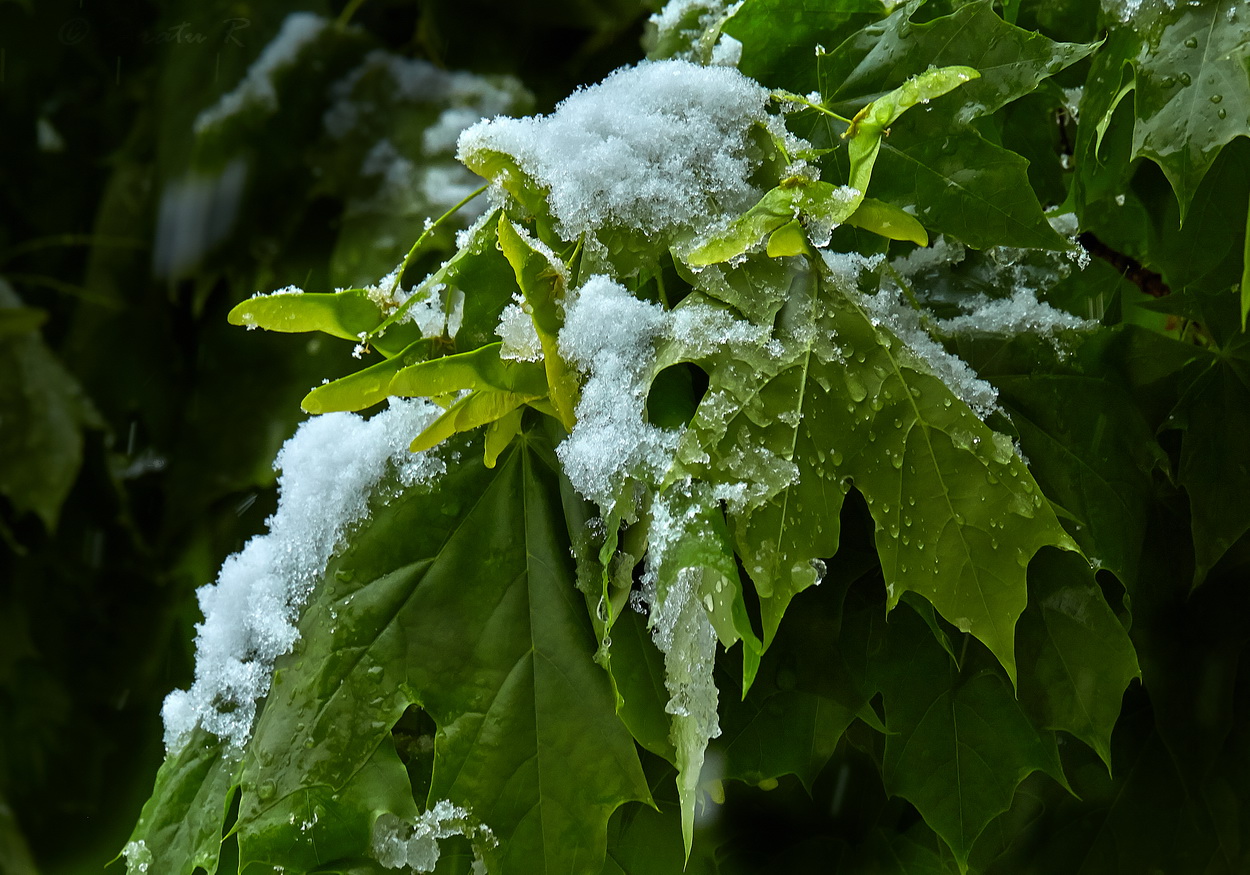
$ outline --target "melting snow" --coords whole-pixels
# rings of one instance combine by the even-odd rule
[[[474,856],[473,873],[485,873],[485,864],[481,852],[484,846],[495,847],[498,843],[491,830],[475,820],[467,809],[445,799],[439,801],[413,820],[404,820],[390,813],[380,815],[374,825],[372,833],[371,850],[378,862],[390,869],[408,868],[411,872],[422,873],[433,872],[441,856],[439,840],[459,835],[469,838],[473,844]]]

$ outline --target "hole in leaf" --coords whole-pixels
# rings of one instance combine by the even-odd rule
[[[414,799],[423,804],[427,798],[432,781],[434,758],[434,741],[438,728],[432,717],[417,705],[410,705],[392,729],[392,737],[396,750],[408,773]]]
[[[664,428],[676,428],[689,423],[708,388],[708,375],[701,368],[689,363],[679,363],[661,371],[654,379],[648,397],[646,411],[648,422]]]

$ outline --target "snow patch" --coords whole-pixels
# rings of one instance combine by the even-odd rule
[[[628,475],[657,478],[667,467],[676,449],[679,432],[662,429],[644,421],[650,371],[655,360],[654,342],[666,331],[665,312],[657,305],[637,299],[629,291],[606,276],[596,275],[566,299],[566,319],[558,337],[560,353],[588,376],[576,411],[577,425],[556,451],[573,486],[582,495],[596,502],[606,516],[615,508],[616,495]]]
[[[269,533],[252,538],[241,551],[226,559],[215,582],[196,591],[205,620],[197,625],[195,679],[189,690],[174,690],[163,705],[166,746],[172,751],[182,747],[197,724],[240,749],[250,736],[258,699],[268,693],[274,660],[291,649],[299,635],[296,625],[301,609],[351,526],[369,515],[369,496],[388,471],[395,471],[402,486],[428,483],[445,471],[444,461],[430,454],[408,452],[409,441],[443,411],[427,401],[391,399],[389,408],[368,420],[349,413],[332,413],[306,420],[279,453],[274,466],[280,470],[278,510],[268,519]]]

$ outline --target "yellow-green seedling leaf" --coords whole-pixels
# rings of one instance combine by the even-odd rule
[[[768,239],[766,250],[768,257],[779,257],[801,255],[810,252],[801,223],[796,219],[771,233]]]
[[[842,136],[849,140],[848,151],[851,167],[849,184],[862,192],[867,190],[882,138],[889,126],[910,108],[945,94],[957,87],[980,76],[977,70],[964,66],[951,66],[933,69],[907,80],[904,84],[865,106],[852,120],[850,127]]]
[[[515,392],[487,390],[472,393],[452,404],[441,416],[412,441],[409,449],[413,452],[420,452],[431,448],[457,433],[470,431],[480,426],[492,423],[512,413],[536,396],[521,394]]]
[[[735,220],[721,233],[705,240],[685,257],[685,261],[692,266],[703,266],[723,262],[742,254],[755,246],[767,235],[796,219],[793,191],[779,186],[766,193],[756,205]]]
[[[558,334],[563,322],[562,308],[569,279],[567,267],[551,249],[516,225],[505,215],[501,215],[498,224],[498,240],[501,249],[513,268],[542,347],[550,399],[557,412],[560,421],[570,432],[575,422],[575,410],[579,394],[577,375],[567,364],[559,353]]]
[[[806,220],[809,233],[818,238],[827,237],[827,233],[853,213],[862,199],[862,191],[796,176],[787,178],[764,195],[759,202],[746,213],[736,219],[722,232],[707,239],[685,256],[686,264],[696,267],[723,262],[741,255],[753,248],[767,236],[776,232],[800,218]],[[777,250],[783,254],[794,245],[794,239],[787,234],[778,239]]]
[[[913,242],[922,247],[928,245],[928,236],[923,226],[917,219],[897,206],[871,198],[864,198],[854,213],[846,219],[846,223],[894,240],[900,240]]]
[[[444,357],[411,365],[400,370],[391,381],[389,391],[392,395],[436,397],[464,390],[486,390],[509,391],[536,398],[547,395],[546,377],[542,366],[535,363],[511,361],[500,358],[501,343],[492,343],[469,352]]]
[[[377,326],[384,318],[382,311],[364,290],[354,289],[338,293],[307,293],[283,291],[255,296],[236,305],[228,315],[229,324],[289,333],[320,331],[339,338],[355,340]]]
[[[518,407],[494,421],[487,424],[485,431],[484,463],[487,468],[494,468],[500,454],[509,446],[511,442],[520,432],[524,410],[523,405]]]
[[[471,171],[499,185],[515,198],[535,217],[544,217],[548,215],[547,196],[548,192],[522,170],[514,157],[507,153],[489,149],[477,149],[466,152],[460,158]]]
[[[422,340],[412,344],[398,355],[346,376],[317,387],[310,391],[301,402],[302,409],[311,414],[319,414],[337,411],[358,411],[378,403],[389,396],[391,383],[396,374],[404,368],[425,360],[430,352],[430,341]]]

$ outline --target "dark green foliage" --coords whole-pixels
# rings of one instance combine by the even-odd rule
[[[97,870],[124,847],[131,872],[385,875],[381,832],[455,805],[433,872],[719,873],[1242,873],[1250,866],[1250,681],[1244,669],[1250,568],[1250,346],[1243,328],[1250,301],[1250,13],[1238,2],[745,1],[733,15],[708,0],[660,34],[635,2],[476,4],[366,0],[361,4],[188,4],[110,13],[0,2],[0,67],[0,122],[21,133],[0,186],[0,875]],[[466,158],[496,195],[477,226],[420,174],[461,172],[450,152],[423,146],[454,97],[415,98],[369,58],[470,69],[511,115],[550,110],[561,97],[640,57],[642,34],[653,57],[708,61],[732,39],[743,44],[738,69],[772,91],[773,124],[747,133],[758,199],[714,228],[562,239],[550,192],[519,156],[491,150]],[[430,397],[447,411],[410,441],[447,462],[446,475],[415,487],[385,478],[300,607],[298,643],[272,666],[272,685],[241,751],[199,728],[160,765],[160,697],[190,682],[195,593],[274,510],[272,458],[305,412],[372,411],[389,396]],[[577,405],[596,377],[561,334],[592,274],[604,274],[666,324],[634,366],[641,417],[670,440],[657,471],[640,464],[614,474],[602,506],[578,494],[562,442],[595,412]],[[275,99],[197,126],[297,12],[322,16],[316,35],[272,74]],[[543,360],[516,361],[494,330],[515,301]],[[381,141],[409,162],[406,181],[366,170]],[[1034,302],[1014,324],[994,323],[995,306]],[[355,123],[337,132],[332,120],[349,92]],[[292,285],[316,294],[249,296]]]

